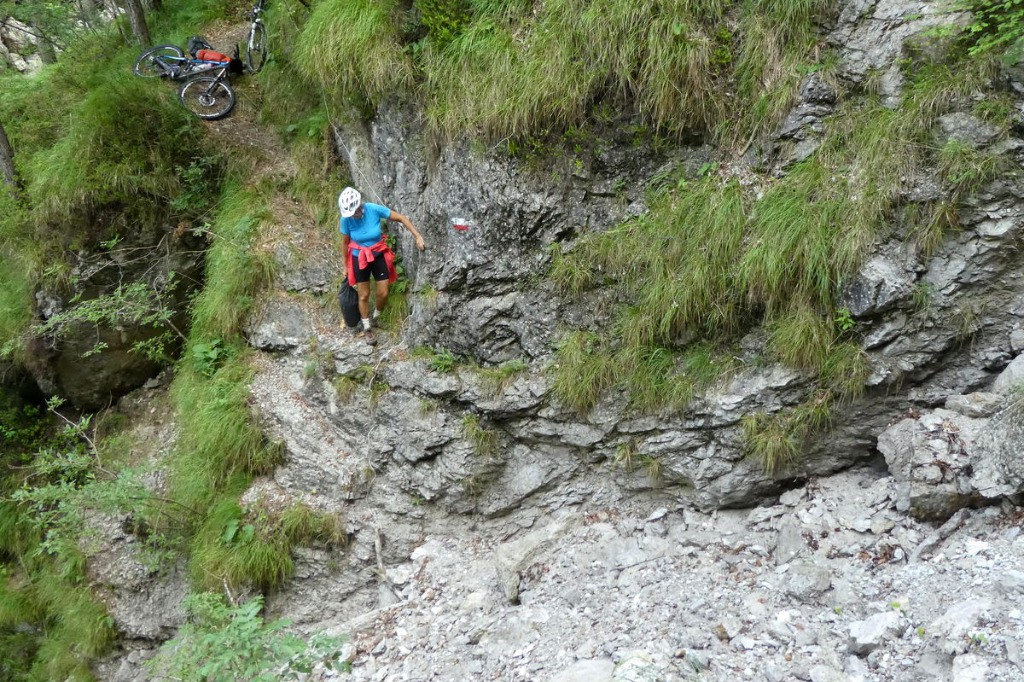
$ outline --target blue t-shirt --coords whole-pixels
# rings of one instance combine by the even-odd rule
[[[339,229],[342,234],[349,236],[352,241],[362,246],[371,246],[382,239],[381,220],[388,219],[392,210],[388,208],[374,203],[364,202],[363,207],[363,215],[361,219],[353,217],[344,217],[340,219]]]

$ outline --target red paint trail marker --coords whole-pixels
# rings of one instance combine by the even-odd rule
[[[454,230],[462,232],[468,231],[469,227],[467,219],[462,218],[454,218],[452,221],[452,225]]]

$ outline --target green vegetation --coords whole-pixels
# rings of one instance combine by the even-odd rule
[[[980,151],[965,143],[951,138],[938,152],[939,172],[946,184],[951,187],[955,199],[973,194],[984,184],[991,180],[1006,169],[1007,161],[1003,156],[987,151]]]
[[[208,208],[219,177],[219,162],[202,150],[201,129],[196,119],[183,110],[167,93],[125,72],[135,49],[124,46],[115,33],[99,31],[71,43],[60,62],[31,79],[8,73],[0,75],[0,116],[15,151],[15,160],[26,191],[16,198],[0,191],[0,274],[0,345],[7,354],[19,354],[30,323],[31,290],[42,279],[65,284],[70,276],[69,249],[101,245],[191,219]]]
[[[760,463],[766,473],[775,474],[797,461],[803,452],[803,447],[808,436],[828,426],[831,421],[833,398],[828,392],[821,392],[804,403],[794,408],[771,414],[761,413],[748,414],[743,419],[742,424],[748,455]]]
[[[238,606],[228,605],[221,594],[199,593],[187,598],[185,605],[190,618],[173,639],[163,646],[157,656],[147,663],[148,670],[155,675],[174,679],[245,680],[264,682],[303,679],[318,663],[328,670],[346,671],[349,665],[340,659],[343,639],[317,635],[308,642],[282,631],[289,623],[281,620],[265,623],[260,615],[263,605],[262,598],[258,596]]]
[[[519,360],[511,360],[494,367],[484,368],[478,368],[478,372],[484,381],[489,387],[493,395],[498,396],[504,392],[513,381],[524,373],[528,371],[529,366],[525,361]]]
[[[390,288],[387,306],[380,314],[378,322],[381,329],[394,332],[400,331],[411,311],[407,288],[409,284],[408,279],[404,277],[404,268],[401,264],[400,258],[396,258],[396,269],[399,274],[399,278]]]
[[[1019,2],[961,0],[975,17],[947,64],[915,65],[899,107],[879,101],[880,72],[841,102],[816,153],[777,176],[731,179],[728,154],[741,154],[776,128],[808,72],[830,80],[836,57],[822,50],[814,24],[826,0],[603,0],[599,2],[500,0],[320,0],[307,10],[299,3],[270,3],[268,20],[277,49],[252,93],[263,123],[277,129],[299,171],[293,183],[272,174],[253,180],[252,152],[230,146],[231,162],[211,150],[200,123],[176,104],[173,91],[127,75],[138,48],[124,45],[116,30],[96,29],[73,39],[63,6],[28,3],[45,14],[31,18],[69,41],[61,59],[32,78],[0,73],[0,119],[11,139],[24,192],[0,191],[0,346],[5,357],[24,357],[36,285],[68,286],[76,275],[68,255],[84,248],[110,250],[138,235],[178,229],[209,240],[204,288],[191,302],[189,327],[175,330],[184,346],[170,393],[180,432],[167,465],[168,500],[154,499],[129,461],[132,441],[113,424],[61,421],[59,406],[27,407],[0,397],[0,679],[91,680],[89,665],[114,639],[113,623],[89,590],[84,568],[91,538],[79,531],[90,513],[129,512],[155,565],[169,552],[186,551],[194,584],[203,591],[275,590],[294,573],[293,546],[309,543],[341,548],[348,541],[342,520],[297,503],[279,510],[263,500],[243,508],[240,494],[282,460],[282,446],[261,434],[247,403],[254,368],[239,330],[275,272],[259,243],[281,197],[305,203],[320,226],[334,228],[334,196],[345,179],[335,157],[332,123],[369,115],[386,99],[417,99],[425,108],[433,143],[449,139],[501,140],[508,152],[539,168],[554,142],[572,152],[562,171],[583,175],[602,126],[662,152],[677,137],[697,133],[728,151],[693,174],[662,172],[648,187],[649,212],[604,233],[552,246],[550,278],[564,295],[581,298],[601,286],[609,319],[606,328],[566,332],[558,343],[553,382],[555,395],[569,408],[587,413],[603,398],[648,413],[685,409],[693,395],[736,371],[739,338],[763,327],[766,356],[805,372],[815,386],[803,404],[743,419],[747,453],[768,472],[781,473],[799,457],[809,437],[827,427],[837,406],[861,394],[870,371],[851,312],[840,307],[838,291],[871,244],[898,222],[927,254],[959,227],[958,204],[1005,170],[1006,159],[956,140],[936,144],[933,123],[952,104],[965,105],[992,77],[987,53],[1020,54],[1024,15]],[[154,671],[174,677],[290,679],[320,660],[337,662],[335,642],[302,643],[261,620],[259,599],[237,606],[204,591],[190,599],[191,621],[153,663]],[[69,324],[111,326],[127,320],[168,326],[167,290],[126,283],[54,316],[33,330],[56,336]],[[176,42],[238,8],[209,0],[188,0],[150,14],[156,42]],[[499,433],[476,414],[466,414],[460,426],[476,456],[463,487],[479,495],[501,466]],[[946,196],[934,202],[902,206],[905,181],[926,161],[939,169]],[[661,480],[664,464],[629,442],[618,448],[612,464]],[[370,367],[334,381],[342,400],[366,383],[373,404],[389,389]],[[1006,131],[1014,120],[1013,101],[988,96],[971,105],[977,115]],[[528,367],[516,361],[478,371],[483,384],[499,395]],[[381,326],[396,331],[410,309],[404,280],[394,289]],[[438,374],[470,365],[443,348],[415,352]],[[970,305],[960,309],[963,339],[976,332],[981,312]],[[920,284],[913,302],[925,314],[935,293]],[[166,343],[146,347],[167,363]],[[612,191],[625,196],[626,180],[619,178]],[[425,399],[419,408],[427,415],[438,407]],[[312,360],[309,377],[328,364]]]
[[[642,467],[647,474],[652,485],[657,486],[662,483],[664,468],[664,462],[654,455],[640,455],[637,450],[637,444],[633,441],[627,441],[618,446],[612,459],[612,464],[628,472],[632,472]]]
[[[28,197],[38,221],[50,222],[115,203],[122,204],[132,212],[156,211],[166,200],[175,198],[183,189],[178,169],[186,167],[200,145],[199,130],[186,110],[169,102],[162,92],[128,73],[110,74],[103,83],[91,85],[81,103],[74,108],[70,124],[53,146],[34,155],[26,166],[29,178]],[[122,209],[125,219],[131,219],[131,213]]]
[[[612,358],[600,351],[600,339],[596,334],[585,332],[571,332],[563,337],[558,348],[553,389],[558,398],[569,407],[580,412],[590,411],[604,391],[613,385],[614,375]]]
[[[32,326],[31,335],[44,336],[58,343],[67,334],[82,325],[89,325],[95,329],[97,341],[93,347],[84,353],[83,357],[102,352],[108,345],[101,339],[101,330],[115,328],[120,324],[134,325],[150,328],[155,335],[134,345],[131,350],[140,352],[155,360],[169,360],[167,348],[176,342],[185,340],[183,333],[175,327],[172,321],[175,312],[168,302],[179,284],[173,273],[159,286],[149,286],[142,280],[120,285],[110,293],[80,302],[75,306],[51,316],[44,322]]]
[[[1016,62],[1024,51],[1024,5],[1018,0],[959,0],[954,5],[955,9],[967,10],[972,13],[972,21],[966,28],[967,37],[971,42],[970,55],[979,55],[989,52],[1003,52],[1007,61]]]
[[[473,497],[477,497],[483,494],[487,487],[497,476],[504,461],[499,450],[500,440],[498,432],[493,428],[488,427],[478,414],[472,413],[466,413],[462,420],[462,435],[471,445],[475,456],[470,463],[470,473],[461,479],[460,483],[465,493]]]
[[[900,108],[886,108],[872,95],[848,100],[831,119],[819,151],[778,179],[763,179],[753,192],[714,172],[688,177],[670,171],[652,180],[648,193],[650,212],[606,232],[582,236],[570,249],[552,248],[550,277],[564,294],[578,298],[594,287],[610,288],[617,303],[608,334],[577,331],[565,334],[557,347],[553,391],[567,407],[588,412],[602,395],[620,390],[631,407],[644,413],[684,408],[695,389],[731,372],[734,363],[699,362],[696,358],[729,354],[729,345],[753,327],[762,326],[768,331],[766,349],[774,359],[815,376],[819,390],[803,405],[777,413],[749,415],[743,423],[747,450],[772,474],[798,459],[808,437],[828,426],[835,405],[862,395],[871,369],[856,340],[857,322],[837,304],[841,284],[858,266],[871,244],[887,231],[892,214],[899,209],[904,182],[926,161],[938,166],[950,197],[903,212],[910,233],[927,254],[951,231],[958,228],[958,199],[974,192],[1005,169],[1006,159],[953,140],[936,150],[931,133],[937,118],[952,105],[964,103],[992,77],[990,61],[962,59],[953,63],[922,67],[911,76]],[[972,315],[964,313],[964,338],[973,333]],[[995,105],[984,114],[998,119],[1003,115]]]
[[[81,530],[89,514],[115,511],[131,517],[145,555],[158,567],[173,551],[187,550],[196,586],[272,589],[291,573],[291,546],[300,543],[346,544],[341,520],[298,505],[277,512],[240,508],[236,500],[255,475],[267,473],[281,457],[281,446],[267,442],[253,423],[246,403],[251,372],[239,329],[257,295],[273,274],[269,260],[256,246],[275,188],[273,181],[252,182],[248,156],[236,154],[229,168],[204,138],[203,124],[179,106],[171,89],[128,74],[139,48],[125,45],[113,26],[75,36],[57,63],[30,78],[7,72],[0,74],[0,119],[11,141],[24,192],[0,191],[0,342],[5,357],[24,358],[24,342],[32,328],[32,294],[41,280],[56,288],[75,283],[69,255],[83,248],[109,250],[175,228],[208,238],[206,287],[191,303],[191,328],[170,329],[185,345],[171,394],[181,431],[169,465],[168,499],[156,499],[139,484],[139,473],[126,461],[132,450],[130,436],[116,432],[114,419],[62,423],[57,404],[49,412],[6,399],[0,400],[0,464],[0,644],[0,678],[15,680],[91,680],[90,662],[106,651],[114,636],[113,622],[92,595],[85,574],[86,555],[95,539]],[[52,317],[35,331],[57,336],[69,325],[86,323],[107,328],[129,320],[169,328],[167,293],[139,283],[123,284]],[[300,199],[334,194],[326,115],[300,100],[300,123],[290,132],[301,174],[294,193]],[[227,11],[221,2],[192,0],[149,15],[157,42],[177,42]],[[146,348],[168,362],[160,343]]]
[[[58,420],[59,401],[50,401],[49,419],[32,407],[19,409],[5,402],[3,439],[0,443],[0,461],[11,473],[0,481],[0,557],[10,562],[0,569],[0,669],[5,679],[38,681],[56,679],[93,680],[88,663],[106,651],[114,636],[113,623],[93,596],[86,580],[83,547],[89,537],[81,532],[84,515],[89,511],[135,510],[147,500],[130,469],[115,457],[117,450],[106,447],[108,439],[99,440],[88,419],[75,422]]]
[[[736,336],[759,324],[768,328],[768,351],[781,362],[816,375],[832,401],[859,396],[869,371],[864,354],[847,337],[855,332],[854,320],[836,309],[840,283],[856,269],[871,243],[884,231],[905,178],[933,152],[928,143],[935,120],[950,104],[963,101],[990,77],[987,62],[965,61],[920,70],[907,86],[905,102],[898,110],[887,109],[872,97],[851,101],[833,119],[819,151],[780,179],[765,182],[756,199],[736,182],[712,174],[691,178],[668,175],[654,180],[649,193],[650,212],[604,233],[584,235],[569,252],[553,250],[550,276],[566,295],[576,296],[607,281],[620,302],[608,337],[585,332],[567,334],[558,346],[554,391],[568,407],[587,412],[606,390],[624,389],[631,406],[642,411],[685,407],[694,387],[715,379],[710,375],[694,383],[684,360],[694,339],[705,339],[724,350]],[[954,193],[973,191],[1002,168],[1000,158],[951,142],[934,156]],[[954,203],[936,202],[927,212],[908,216],[923,249],[933,248],[957,222]],[[772,443],[795,443],[794,429],[777,427]],[[731,368],[726,364],[718,367],[721,375]]]
[[[337,546],[343,546],[347,544],[348,538],[343,525],[337,516],[318,512],[303,504],[294,504],[283,511],[280,517],[280,527],[285,536],[295,545],[306,545],[316,542]]]
[[[191,561],[193,583],[204,589],[219,590],[226,584],[230,590],[252,584],[262,590],[275,589],[293,574],[294,566],[290,553],[289,539],[276,524],[272,525],[263,518],[247,521],[242,509],[234,499],[226,497],[214,506],[198,530],[193,541]]]
[[[224,341],[237,336],[258,292],[273,277],[273,259],[253,247],[263,222],[269,215],[265,207],[270,187],[245,187],[237,179],[227,182],[220,198],[217,217],[210,229],[211,244],[206,257],[207,284],[193,306],[192,340],[202,343],[209,343],[216,339]]]
[[[412,84],[412,65],[401,44],[392,16],[400,7],[395,0],[323,0],[316,4],[295,44],[293,59],[298,72],[320,87],[344,100],[343,92],[361,95],[375,102]]]
[[[761,134],[777,123],[814,51],[813,22],[827,4],[824,0],[682,2],[675,0],[641,3],[618,0],[582,4],[571,0],[557,0],[536,8],[532,3],[483,0],[417,0],[407,15],[400,3],[362,0],[326,0],[315,5],[296,42],[294,68],[334,102],[378,103],[390,96],[406,96],[417,83],[435,131],[445,138],[480,133],[493,139],[528,136],[585,122],[593,104],[603,102],[643,114],[656,128],[679,132],[689,129],[718,129],[730,108],[738,105],[751,112],[736,128],[725,124],[722,132],[747,136]],[[722,93],[734,89],[735,103]]]
[[[243,489],[250,476],[268,473],[280,460],[280,449],[265,443],[261,433],[252,424],[246,400],[251,372],[246,366],[243,352],[236,346],[231,357],[210,377],[189,372],[180,372],[172,387],[172,398],[179,416],[181,433],[171,464],[170,481],[174,498],[191,509],[202,510],[211,504],[218,491]]]
[[[478,415],[470,413],[464,416],[462,423],[463,436],[471,443],[477,455],[488,457],[495,454],[499,442],[497,432],[482,425]]]
[[[426,359],[430,370],[438,373],[445,374],[453,372],[457,365],[457,358],[449,351],[445,349],[433,349],[426,347],[422,347],[412,350],[411,357]]]

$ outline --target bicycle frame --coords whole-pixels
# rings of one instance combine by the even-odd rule
[[[207,90],[209,93],[218,84],[224,81],[231,82],[227,76],[228,66],[222,66],[216,69],[210,69],[199,73],[212,73],[213,71],[217,71],[213,80]],[[189,75],[194,76],[195,72]]]
[[[189,57],[162,56],[155,59],[167,68],[171,80],[185,80],[200,74],[207,73],[218,69],[223,72],[217,76],[222,78],[227,70],[227,65],[223,62],[218,61],[200,60]]]
[[[249,35],[249,47],[252,48],[252,40],[254,33],[254,28],[256,24],[262,24],[263,22],[261,15],[264,10],[265,0],[258,0],[256,4],[252,9],[250,13],[250,19],[251,25]]]

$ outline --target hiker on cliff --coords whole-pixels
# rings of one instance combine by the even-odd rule
[[[426,247],[423,238],[407,217],[381,205],[362,201],[360,193],[352,187],[346,187],[339,195],[338,204],[341,216],[339,226],[341,234],[348,284],[356,288],[358,295],[358,305],[361,325],[357,329],[356,336],[362,338],[371,345],[376,344],[371,326],[387,303],[390,286],[397,278],[394,262],[394,254],[386,244],[381,226],[381,220],[398,221],[414,236],[417,249],[422,252]],[[371,318],[370,305],[370,276],[375,280],[376,306]]]

